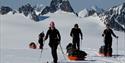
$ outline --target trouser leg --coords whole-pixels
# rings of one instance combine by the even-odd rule
[[[112,39],[110,39],[109,42],[109,48],[112,48]]]
[[[107,43],[104,48],[104,56],[106,56],[108,51],[107,50],[108,48]]]
[[[38,48],[43,49],[43,44],[40,44],[40,47]]]
[[[79,51],[80,49],[80,41],[78,39],[77,43],[77,47]]]
[[[58,58],[57,55],[57,45],[55,45],[51,47],[51,51],[53,59],[53,62],[56,63],[57,63]]]
[[[109,44],[107,39],[105,39],[105,43],[104,52],[104,56],[106,56],[108,51]]]
[[[76,44],[77,44],[74,38],[73,41],[73,48],[76,49]]]

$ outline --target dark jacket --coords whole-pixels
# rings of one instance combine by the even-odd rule
[[[117,37],[112,30],[113,29],[105,29],[102,35],[103,37],[104,35],[104,39],[112,39],[112,38],[111,34],[112,35],[115,37]]]
[[[80,28],[77,29],[73,28],[72,29],[70,33],[70,36],[74,38],[78,38],[79,40],[79,36],[80,34],[82,39],[82,33]]]
[[[43,32],[39,34],[39,41],[38,39],[39,44],[43,44],[43,40],[44,34]]]
[[[54,30],[49,29],[46,34],[45,39],[45,41],[48,37],[49,35],[49,42],[50,40],[49,44],[59,44],[59,43],[61,39],[61,37],[59,32],[55,27]]]

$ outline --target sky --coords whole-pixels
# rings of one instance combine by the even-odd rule
[[[116,5],[123,4],[121,3],[125,2],[125,0],[69,0],[71,5],[76,12],[78,12],[85,8],[89,9],[90,8],[93,6],[98,6],[96,7],[107,9],[112,7]],[[34,5],[34,4],[38,4],[38,5],[42,4],[46,6],[47,4],[48,6],[51,0],[0,0],[0,6],[5,5],[5,6],[9,6],[13,8],[17,8],[21,6],[19,5],[22,5],[23,3],[23,5],[27,3],[30,3]]]

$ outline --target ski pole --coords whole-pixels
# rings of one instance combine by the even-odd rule
[[[40,62],[42,57],[43,48],[42,48],[40,52]],[[43,41],[43,47],[44,45],[45,41]]]
[[[114,56],[114,58],[118,57],[118,37],[116,40],[116,56]]]
[[[61,44],[59,44],[60,46],[61,51],[65,60],[66,60],[66,58],[64,54],[64,52],[62,48]]]
[[[82,42],[82,38],[80,44],[80,50],[81,48]]]
[[[118,56],[118,37],[117,39],[117,58]]]

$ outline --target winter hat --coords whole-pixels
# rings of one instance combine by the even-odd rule
[[[50,27],[55,27],[55,25],[53,21],[50,22]]]
[[[79,27],[78,24],[76,24],[73,26],[78,28]]]
[[[111,24],[107,24],[105,25],[109,27],[110,25]]]

